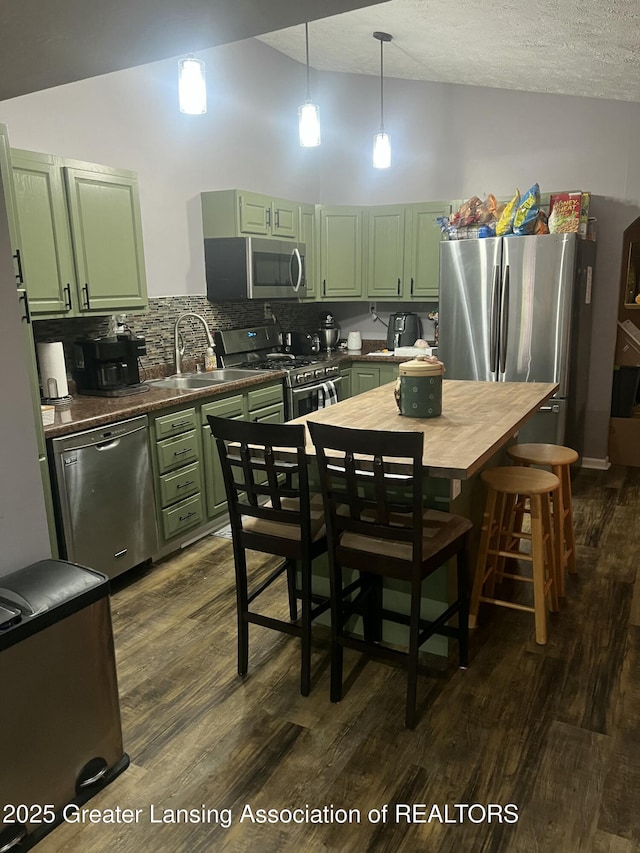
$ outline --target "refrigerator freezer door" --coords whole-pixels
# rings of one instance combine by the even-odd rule
[[[479,240],[443,241],[440,246],[439,346],[439,357],[446,366],[446,378],[462,380],[496,380],[497,356],[498,312],[500,300],[502,240],[498,237]]]
[[[568,392],[569,347],[571,328],[572,302],[575,274],[577,234],[557,234],[553,235],[505,238],[503,242],[503,284],[501,325],[500,380],[507,381],[559,382],[558,397],[566,397]]]

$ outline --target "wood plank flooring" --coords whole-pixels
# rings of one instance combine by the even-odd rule
[[[315,628],[314,685],[308,699],[299,695],[299,641],[252,625],[249,675],[242,681],[236,674],[235,604],[231,542],[211,536],[116,589],[112,601],[125,746],[132,760],[129,769],[87,804],[93,808],[142,808],[138,824],[62,824],[37,847],[39,853],[167,851],[171,853],[329,851],[483,851],[487,853],[631,853],[640,849],[640,581],[636,582],[640,536],[640,469],[612,468],[609,472],[581,471],[573,484],[579,575],[567,579],[567,596],[551,619],[549,643],[544,647],[534,644],[532,616],[484,605],[472,641],[470,667],[464,672],[434,660],[420,686],[421,718],[414,732],[403,730],[405,673],[346,653],[348,688],[342,703],[330,704],[326,632]],[[354,809],[352,822],[252,823],[246,810],[306,808]],[[158,818],[164,809],[231,810],[231,822],[151,823],[150,805]],[[501,822],[495,813],[508,803],[517,806],[518,822]],[[257,575],[267,567],[257,554],[252,564]],[[415,806],[415,822],[407,822],[405,805]],[[496,806],[491,821],[481,819],[489,804]],[[387,820],[377,820],[381,808],[388,807]]]

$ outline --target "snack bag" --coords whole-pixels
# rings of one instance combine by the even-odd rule
[[[517,208],[520,202],[520,194],[519,189],[516,189],[516,193],[509,203],[507,203],[502,212],[496,226],[496,236],[503,236],[512,232],[513,228],[513,222]]]
[[[540,202],[540,191],[539,184],[535,183],[525,194],[522,198],[516,210],[513,222],[513,232],[515,235],[522,236],[533,233],[538,214]]]
[[[537,217],[534,224],[533,231],[533,235],[538,235],[549,234],[548,219],[546,214],[543,210],[539,210]]]

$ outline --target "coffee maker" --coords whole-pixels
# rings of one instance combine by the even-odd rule
[[[120,396],[142,392],[149,390],[149,386],[141,383],[138,365],[139,356],[146,354],[146,339],[126,334],[119,334],[114,336],[94,339],[79,340],[74,345],[74,360],[72,375],[76,383],[78,393],[93,396]]]

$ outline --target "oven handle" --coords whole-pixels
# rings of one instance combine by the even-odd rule
[[[296,388],[291,388],[292,394],[294,396],[310,392],[311,391],[315,391],[321,388],[323,384],[325,384],[330,381],[337,385],[342,381],[342,377],[338,375],[334,378],[328,378],[323,382],[317,384],[311,385],[307,385],[302,387]]]

